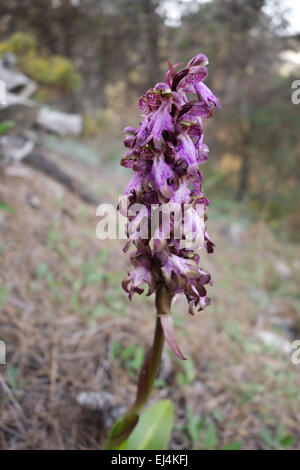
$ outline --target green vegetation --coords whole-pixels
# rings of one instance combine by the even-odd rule
[[[79,86],[81,82],[81,76],[70,59],[62,56],[49,54],[41,51],[34,36],[30,34],[20,32],[16,32],[7,40],[0,43],[0,56],[7,52],[11,52],[15,54],[18,60],[18,67],[27,74],[40,85],[53,87],[64,92],[72,90]]]
[[[215,423],[212,421],[208,421],[204,419],[201,419],[195,414],[190,405],[188,405],[187,410],[187,419],[186,430],[189,437],[192,443],[192,449],[213,450],[239,450],[243,443],[238,441],[229,443],[223,446],[219,444],[219,440]],[[214,416],[217,421],[222,421],[222,417],[218,411],[219,410],[215,410]]]

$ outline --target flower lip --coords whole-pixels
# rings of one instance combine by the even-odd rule
[[[204,83],[200,82],[202,83],[197,83],[195,86],[195,90],[199,98],[205,102],[208,106],[215,106],[221,109],[221,105],[219,100]]]
[[[165,314],[160,316],[161,323],[164,333],[165,338],[170,348],[179,359],[185,360],[187,359],[183,354],[179,348],[176,339],[174,329],[174,322],[172,316],[169,314]]]

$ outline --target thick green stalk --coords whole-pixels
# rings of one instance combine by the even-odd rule
[[[140,413],[148,399],[158,372],[160,364],[164,342],[164,336],[161,324],[160,317],[162,315],[168,314],[170,310],[171,298],[170,294],[164,286],[159,288],[156,294],[156,306],[157,312],[155,329],[153,343],[147,354],[139,376],[136,398],[134,402],[129,408],[117,421],[110,432],[106,445],[106,449],[117,449],[126,440],[138,421]]]

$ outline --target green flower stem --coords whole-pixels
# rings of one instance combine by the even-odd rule
[[[134,402],[129,408],[117,421],[110,432],[106,445],[106,449],[118,449],[122,443],[126,440],[138,421],[140,413],[147,401],[150,394],[160,366],[164,342],[164,337],[163,330],[161,325],[160,316],[169,313],[172,297],[166,288],[162,285],[156,293],[156,305],[157,313],[153,344],[147,354],[139,376],[136,398]]]

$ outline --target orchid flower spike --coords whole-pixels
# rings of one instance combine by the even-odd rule
[[[200,167],[208,159],[208,147],[204,144],[203,119],[211,118],[215,107],[221,108],[219,100],[203,82],[207,76],[208,58],[203,54],[197,54],[183,69],[177,70],[180,64],[170,65],[164,82],[159,82],[139,99],[139,104],[142,120],[138,127],[126,127],[124,143],[128,150],[120,165],[133,169],[133,174],[125,190],[124,197],[127,203],[127,232],[128,240],[126,251],[131,244],[136,248],[130,257],[133,268],[123,282],[123,287],[131,299],[134,293],[141,294],[144,290],[143,284],[148,284],[148,295],[164,290],[171,299],[177,294],[184,294],[188,302],[190,315],[202,310],[210,303],[205,286],[212,283],[210,275],[199,266],[200,258],[197,248],[204,248],[209,253],[213,252],[214,244],[208,234],[206,225],[208,200],[203,191],[203,174]],[[182,227],[188,227],[193,242],[200,241],[197,246],[188,247],[181,242],[188,238],[185,231],[181,240],[175,236],[177,222],[172,215],[167,223],[161,222],[145,237],[140,229],[143,220],[144,226],[150,226],[153,218],[153,205],[163,211],[176,205],[180,209]],[[184,359],[175,339],[172,318],[169,312],[160,312],[162,325],[166,341],[177,356]],[[136,204],[142,204],[145,210],[135,213],[129,210]],[[193,99],[189,99],[188,94],[194,94]]]

